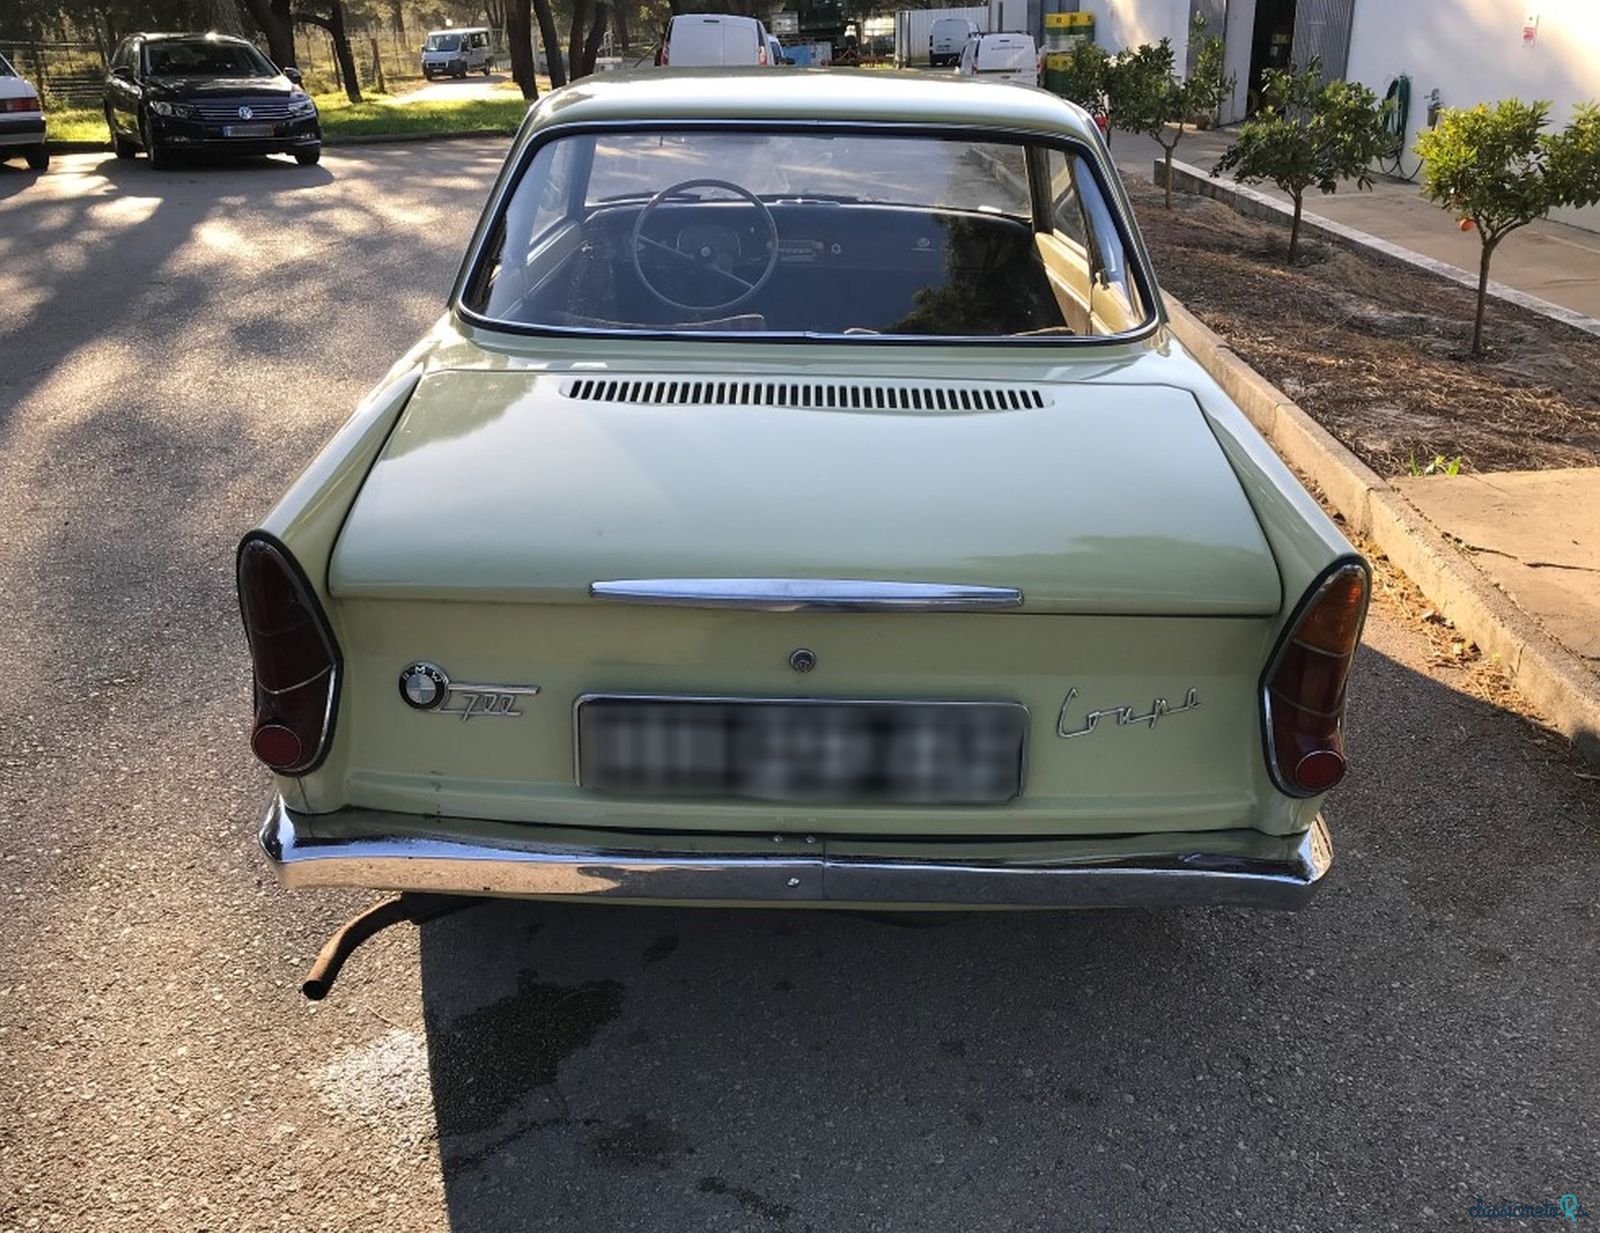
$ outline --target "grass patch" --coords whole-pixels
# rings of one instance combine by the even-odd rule
[[[445,99],[404,102],[405,96],[378,96],[353,105],[341,94],[316,96],[325,138],[348,140],[371,136],[439,134],[487,130],[512,134],[520,124],[529,106],[517,93],[508,93],[505,97]]]
[[[335,141],[374,136],[443,134],[486,130],[514,134],[529,106],[514,89],[492,98],[479,97],[405,102],[405,96],[370,96],[362,104],[351,104],[342,93],[316,95],[324,136]],[[46,114],[50,141],[110,143],[102,111],[97,108],[53,108]]]
[[[103,112],[98,108],[53,108],[47,112],[47,136],[50,141],[77,142],[93,142],[108,144],[110,139]]]

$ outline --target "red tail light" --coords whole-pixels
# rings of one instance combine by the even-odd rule
[[[1369,574],[1363,562],[1346,559],[1324,574],[1309,590],[1279,646],[1264,677],[1263,711],[1269,767],[1280,790],[1300,798],[1328,791],[1343,778],[1346,768],[1341,726],[1345,703],[1345,686],[1361,632],[1369,595]]]
[[[0,99],[0,112],[41,112],[41,103],[37,97],[21,97],[23,98]]]
[[[307,580],[286,549],[269,536],[254,532],[241,543],[237,563],[238,593],[254,672],[254,719],[251,743],[256,756],[277,774],[298,775],[312,771],[325,757],[336,709],[340,669],[338,649],[325,616]]]

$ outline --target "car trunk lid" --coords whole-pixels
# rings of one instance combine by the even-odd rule
[[[967,381],[665,378],[445,371],[422,380],[353,507],[330,563],[329,589],[337,597],[588,603],[592,583],[617,579],[730,578],[864,580],[1018,589],[1024,613],[1268,616],[1282,605],[1280,578],[1254,514],[1192,395],[1169,387]]]

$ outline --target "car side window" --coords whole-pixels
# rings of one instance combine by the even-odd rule
[[[1052,207],[1051,223],[1053,231],[1060,237],[1083,249],[1087,249],[1087,231],[1081,199],[1077,187],[1077,156],[1071,156],[1052,148],[1048,153],[1049,185]]]

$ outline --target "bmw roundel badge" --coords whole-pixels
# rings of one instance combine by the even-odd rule
[[[443,670],[434,664],[423,661],[408,666],[400,675],[399,687],[402,698],[411,707],[421,710],[435,709],[443,702],[449,692],[449,681]]]

